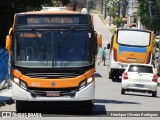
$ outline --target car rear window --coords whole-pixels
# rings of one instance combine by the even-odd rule
[[[130,65],[129,69],[127,70],[130,72],[135,72],[148,73],[153,73],[153,70],[151,66],[141,66],[137,65],[139,66],[135,65]]]

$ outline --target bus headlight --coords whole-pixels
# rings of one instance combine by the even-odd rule
[[[14,82],[19,86],[25,90],[27,90],[27,85],[24,81],[17,79],[19,78],[14,78]]]
[[[83,80],[80,84],[79,88],[80,90],[84,88],[86,85],[86,79],[84,82]]]
[[[87,84],[91,83],[93,81],[93,77],[91,77],[87,79]]]
[[[92,77],[88,78],[88,79],[81,82],[79,86],[79,90],[83,89],[84,88],[95,80],[93,79],[95,78]]]
[[[27,84],[25,82],[21,81],[20,82],[20,87],[26,90],[27,90]]]

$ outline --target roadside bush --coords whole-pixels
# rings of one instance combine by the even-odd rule
[[[122,26],[122,18],[120,17],[118,17],[114,19],[114,23],[117,27],[118,28]]]

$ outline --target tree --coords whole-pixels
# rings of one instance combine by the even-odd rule
[[[109,17],[110,16],[114,18],[117,17],[118,13],[118,4],[119,0],[108,0],[106,1],[107,3],[107,8],[109,13]]]
[[[141,23],[150,29],[155,31],[160,30],[160,21],[159,23],[160,19],[160,0],[138,0],[138,16],[140,17]]]
[[[106,0],[107,6],[109,12],[112,17],[119,16],[120,18],[120,14],[122,14],[124,17],[126,15],[126,11],[128,4],[128,0]],[[121,10],[121,13],[120,12]]]
[[[0,13],[1,17],[0,22],[0,47],[4,47],[5,39],[5,37],[8,31],[11,26],[11,18],[13,21],[13,12],[12,1],[10,0],[3,0],[3,1],[1,0],[0,5]]]
[[[106,9],[104,10],[107,10],[109,14],[110,18],[109,20],[109,24],[110,26],[112,21],[111,20],[111,16],[113,18],[113,22],[117,27],[121,27],[122,19],[120,16],[120,12],[121,0],[107,0],[105,1],[106,5]]]
[[[8,33],[9,28],[11,27],[14,19],[14,14],[20,12],[32,11],[39,10],[42,8],[42,5],[51,4],[52,4],[51,0],[1,0],[0,3],[0,13],[1,17],[0,22],[0,47],[4,47],[5,43],[5,37]]]
[[[68,5],[69,1],[70,0],[61,0],[61,1],[63,5],[64,6]]]
[[[126,10],[128,5],[128,0],[122,0],[121,2],[122,10],[122,14],[124,18],[126,14]]]
[[[60,0],[51,0],[52,3],[51,6],[55,6],[56,7],[60,6]]]
[[[122,23],[122,18],[120,17],[116,17],[114,20],[114,22],[117,27],[117,28],[121,27]]]

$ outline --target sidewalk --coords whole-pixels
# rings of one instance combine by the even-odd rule
[[[5,89],[1,91],[0,92],[0,107],[3,106],[5,106],[7,104],[11,104],[15,102],[12,100],[12,89],[11,88],[9,89]]]

